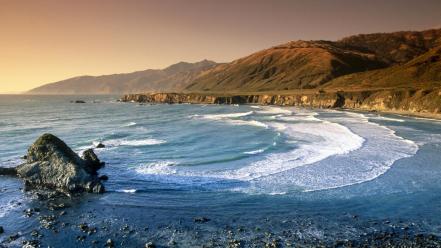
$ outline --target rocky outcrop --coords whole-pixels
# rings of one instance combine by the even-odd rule
[[[434,89],[414,90],[409,89],[347,92],[340,91],[338,92],[327,92],[323,91],[310,93],[301,93],[285,94],[227,95],[185,94],[171,93],[141,94],[131,94],[123,96],[121,101],[126,102],[155,103],[189,103],[194,104],[198,103],[205,104],[252,104],[269,105],[292,106],[319,108],[342,108],[372,111],[397,112],[402,112],[408,114],[422,115],[428,114],[438,118],[441,116],[441,88],[432,88]]]
[[[104,193],[104,186],[99,179],[97,171],[105,164],[100,161],[92,149],[84,151],[82,159],[66,145],[62,140],[51,134],[44,134],[29,148],[26,157],[26,163],[20,165],[16,168],[2,169],[11,175],[16,174],[25,181],[25,185],[27,189],[49,189],[69,194],[85,192]]]

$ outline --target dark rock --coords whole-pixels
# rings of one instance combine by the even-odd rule
[[[211,220],[205,217],[196,217],[195,219],[194,217],[194,222],[199,223],[205,223]]]
[[[98,143],[96,146],[96,148],[105,148],[105,145],[102,143]]]
[[[82,158],[86,163],[86,168],[90,173],[97,174],[97,171],[102,168],[105,164],[105,163],[100,161],[97,156],[94,152],[93,149],[89,149],[85,151],[84,150],[82,157]]]
[[[17,175],[17,171],[16,168],[1,168],[0,166],[0,175],[15,176]]]
[[[40,247],[40,241],[36,240],[26,240],[28,241],[23,241],[23,243],[22,241],[23,247],[30,248],[35,248]]]
[[[8,237],[9,242],[10,241],[14,241],[16,240],[21,236],[18,234],[14,234],[16,235],[12,235]]]
[[[99,180],[102,181],[107,181],[109,179],[107,175],[103,175],[99,177]]]
[[[104,188],[97,176],[97,170],[103,166],[103,163],[99,161],[93,150],[87,151],[83,154],[83,159],[70,149],[62,140],[51,134],[43,134],[28,150],[27,159],[26,163],[17,167],[17,172],[19,176],[25,180],[25,186],[27,190],[34,189],[49,189],[66,193],[92,192],[97,193],[104,193]]]
[[[0,228],[0,234],[4,233],[4,229],[1,225]]]
[[[87,103],[85,101],[81,100],[78,100],[74,101],[74,103]]]

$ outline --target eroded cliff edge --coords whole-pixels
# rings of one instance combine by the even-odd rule
[[[315,92],[309,92],[258,94],[217,94],[195,93],[160,93],[130,94],[124,95],[120,100],[124,102],[155,103],[180,104],[184,103],[197,104],[251,104],[268,105],[291,106],[318,108],[339,108],[368,111],[390,112],[441,119],[441,88],[419,89],[397,89],[365,91],[349,91],[327,92],[323,91]]]

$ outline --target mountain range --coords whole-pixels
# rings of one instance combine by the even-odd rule
[[[181,62],[161,70],[147,70],[130,73],[99,76],[82,76],[44,85],[28,92],[32,94],[107,94],[165,92],[205,93],[276,92],[286,92],[300,90],[315,90],[338,91],[385,89],[437,87],[441,86],[441,28],[422,31],[408,31],[389,33],[366,34],[350,36],[337,41],[293,41],[266,49],[228,63],[220,64],[206,60],[195,63]]]

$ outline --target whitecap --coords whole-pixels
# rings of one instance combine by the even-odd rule
[[[255,162],[250,165],[237,170],[225,172],[222,176],[229,179],[252,180],[278,173],[298,167],[303,166],[317,162],[334,155],[345,154],[360,148],[363,145],[364,139],[350,131],[347,127],[331,122],[327,123],[323,122],[321,123],[307,123],[285,124],[278,123],[276,126],[279,131],[283,131],[288,137],[301,142],[296,149],[289,152],[270,154],[263,160]],[[282,124],[283,128],[279,128]]]
[[[173,166],[177,163],[173,161],[157,161],[159,162],[154,162],[139,166],[135,168],[135,171],[140,174],[152,174],[157,175],[168,174],[172,174],[176,173],[176,169]]]
[[[238,119],[238,118],[251,115],[255,112],[251,111],[250,111],[248,112],[237,113],[219,114],[195,115],[194,115],[190,117],[196,118],[200,118],[218,121],[222,121],[229,124],[234,125],[247,125],[259,127],[268,128],[268,125],[262,122],[255,120],[244,120]]]
[[[223,114],[209,114],[200,116],[203,118],[210,119],[215,119],[215,120],[227,118],[237,118],[246,116],[250,115],[254,113],[253,111],[248,111],[250,112],[233,113]],[[197,117],[199,117],[199,115],[194,115]]]
[[[137,125],[137,123],[135,122],[132,122],[128,123],[122,126],[125,127],[129,127]]]
[[[286,108],[279,107],[265,106],[263,106],[261,111],[257,111],[257,113],[262,114],[283,114],[288,115],[292,114],[292,111]]]
[[[244,154],[248,154],[252,155],[262,153],[266,150],[264,149],[260,149],[256,150],[248,151],[244,152]]]
[[[116,191],[116,192],[125,193],[130,193],[132,194],[137,192],[137,190],[135,189],[119,189],[117,190]]]
[[[10,212],[18,208],[21,204],[18,204],[24,200],[22,199],[24,198],[16,196],[18,197],[8,198],[10,199],[5,199],[6,197],[0,200],[0,218],[4,217]]]
[[[121,146],[142,146],[157,145],[162,144],[167,142],[164,140],[149,138],[147,139],[135,139],[137,140],[120,139],[110,140],[103,142],[106,146],[114,147]]]

